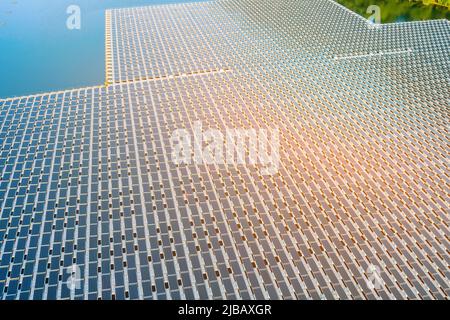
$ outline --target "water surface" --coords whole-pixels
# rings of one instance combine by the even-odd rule
[[[16,96],[103,84],[105,80],[104,43],[104,9],[169,3],[193,2],[193,0],[186,1],[180,0],[104,0],[98,1],[84,0],[0,0],[0,98]],[[66,23],[69,16],[66,11],[70,5],[79,5],[81,12],[81,28],[72,30],[67,28]]]
[[[104,43],[104,9],[158,4],[201,1],[197,0],[98,0],[0,0],[0,98],[103,84],[105,80]],[[407,0],[336,0],[359,14],[368,17],[366,10],[369,5],[376,4],[380,6],[382,22],[388,22],[450,18],[448,9],[414,3]],[[81,29],[70,30],[65,26],[69,15],[65,12],[70,5],[78,5],[81,10]]]

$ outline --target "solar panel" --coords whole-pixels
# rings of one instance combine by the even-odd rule
[[[448,249],[449,178],[448,174],[449,50],[450,26],[446,20],[373,26],[335,2],[326,0],[300,1],[221,0],[212,2],[141,7],[106,11],[106,85],[0,100],[0,299],[304,299],[449,298]],[[179,130],[192,135],[199,127],[202,134],[214,129],[224,137],[229,130],[268,132],[276,128],[279,133],[279,165],[276,171],[266,175],[260,163],[207,161],[203,153],[196,162],[195,140],[187,162],[173,162],[173,134]],[[252,159],[252,144],[242,145],[244,160]]]

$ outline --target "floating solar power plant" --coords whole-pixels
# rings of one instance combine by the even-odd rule
[[[203,3],[155,6],[110,10],[106,16],[106,85],[10,99],[0,101],[0,299],[414,299],[448,299],[450,294],[449,267],[449,112],[450,24],[445,20],[373,27],[360,17],[330,0],[299,1],[220,0]],[[261,164],[174,162],[172,138],[176,131],[194,132],[200,123],[203,132],[213,129],[223,133],[230,129],[268,130],[279,129],[279,166],[276,172],[264,175]],[[244,145],[246,159],[252,156],[252,145]]]

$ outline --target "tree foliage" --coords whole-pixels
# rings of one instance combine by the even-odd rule
[[[366,12],[368,7],[371,5],[378,5],[381,10],[381,22],[385,23],[407,21],[414,21],[438,19],[450,19],[450,0],[335,0],[338,2],[361,15],[367,18],[371,15]]]

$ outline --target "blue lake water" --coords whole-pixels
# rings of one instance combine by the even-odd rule
[[[105,80],[104,43],[104,9],[148,5],[187,2],[195,2],[191,0],[187,1],[173,0],[68,0],[0,0],[0,98],[16,96],[103,84]],[[65,12],[70,5],[76,5],[80,7],[81,28],[72,30],[67,28],[66,22],[70,15]]]

